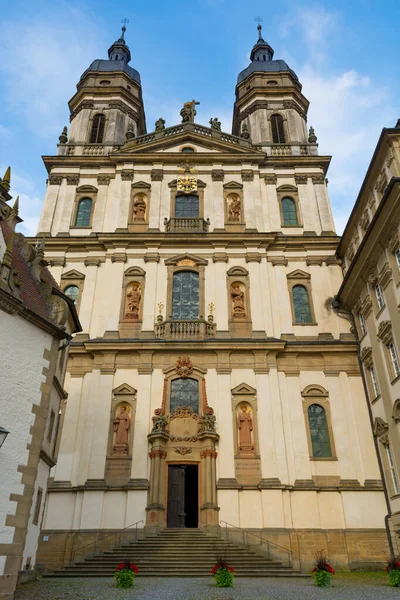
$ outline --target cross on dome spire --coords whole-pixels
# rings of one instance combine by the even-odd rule
[[[262,27],[261,22],[262,24],[263,20],[260,16],[258,16],[253,20],[258,23],[257,27],[258,33],[258,39],[259,41],[263,41],[262,34]]]
[[[129,19],[125,18],[120,22],[123,24],[122,29],[122,34],[120,39],[124,40],[124,36],[126,29],[126,24],[130,23],[129,22]]]

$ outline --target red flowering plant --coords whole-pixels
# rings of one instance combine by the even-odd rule
[[[386,572],[388,573],[389,583],[393,587],[400,587],[400,557],[392,557],[387,560]]]
[[[139,571],[137,566],[132,563],[127,559],[124,563],[122,563],[116,567],[114,575],[116,582],[117,587],[122,588],[128,588],[134,586],[134,581],[135,575],[137,575]]]
[[[222,559],[218,559],[216,563],[211,572],[215,579],[216,587],[233,587],[234,573],[234,568],[228,565],[226,561]]]
[[[331,576],[335,574],[335,571],[329,563],[324,551],[322,550],[317,552],[315,559],[317,565],[313,568],[312,573],[315,579],[317,587],[329,587],[331,583]]]

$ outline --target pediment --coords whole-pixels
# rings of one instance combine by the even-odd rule
[[[74,269],[62,274],[61,277],[62,280],[69,279],[70,279],[77,280],[75,279],[81,280],[85,279],[85,275]]]
[[[290,279],[307,279],[307,280],[311,278],[310,274],[307,273],[299,269],[297,270],[296,270],[287,275],[287,278]]]
[[[227,190],[241,190],[243,189],[243,185],[235,181],[231,181],[223,185],[223,188]]]
[[[246,276],[248,275],[248,271],[243,267],[239,266],[233,266],[227,271],[227,275],[230,276]]]
[[[151,186],[148,182],[140,181],[138,182],[132,183],[131,186],[132,189],[150,189],[151,187]]]
[[[295,186],[287,184],[285,184],[280,186],[275,190],[278,192],[297,192],[297,188]]]
[[[232,395],[252,395],[252,396],[256,395],[256,389],[249,385],[249,384],[243,382],[231,390]]]
[[[81,185],[83,186],[79,186],[76,190],[77,193],[97,193],[97,191],[98,191],[96,187],[89,185]]]
[[[246,154],[250,153],[264,155],[263,151],[253,148],[250,142],[240,138],[224,132],[219,132],[205,126],[192,123],[186,123],[167,128],[160,132],[153,132],[128,141],[123,147],[113,154],[116,155],[138,153],[156,153],[160,152],[165,153],[182,154],[183,160],[190,157],[199,158],[198,155],[204,153],[225,153]],[[188,154],[180,152],[185,145],[193,146],[195,152]]]
[[[135,395],[137,394],[137,390],[125,382],[113,390],[113,392],[112,392],[114,396],[119,395]]]
[[[135,266],[131,267],[129,267],[124,273],[125,276],[134,276],[138,277],[139,276],[144,277],[146,274],[144,270],[141,267]]]
[[[382,418],[378,417],[374,420],[373,432],[376,437],[381,437],[379,436],[385,435],[388,430],[388,423],[384,422]]]
[[[208,264],[207,260],[197,256],[188,253],[184,253],[165,260],[165,265],[172,265],[176,266],[180,262],[187,261],[188,266],[200,266],[200,265],[204,266]],[[190,265],[190,263],[194,263],[194,265]]]

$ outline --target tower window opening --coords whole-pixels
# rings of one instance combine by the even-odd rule
[[[266,61],[266,56],[264,53],[263,58],[263,60]]]
[[[282,115],[277,114],[273,114],[271,118],[272,133],[273,143],[286,143],[285,137],[283,119]]]
[[[102,143],[103,141],[105,125],[105,116],[102,114],[96,114],[93,118],[93,122],[90,137],[90,143]]]

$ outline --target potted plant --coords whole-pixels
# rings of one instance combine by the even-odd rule
[[[217,563],[213,568],[211,572],[215,579],[216,587],[233,587],[234,574],[234,570],[232,566],[228,566],[227,562],[222,559],[218,559]]]
[[[389,581],[389,585],[393,587],[400,587],[400,557],[391,557],[387,562],[386,570],[388,574]]]
[[[335,574],[334,570],[328,562],[328,560],[323,549],[317,552],[315,559],[316,561],[316,565],[312,571],[317,587],[330,587],[331,583],[331,576]]]
[[[135,575],[137,575],[139,571],[137,566],[136,566],[127,559],[124,563],[122,563],[116,567],[114,575],[116,582],[117,587],[121,588],[125,588],[134,587],[134,581]]]

